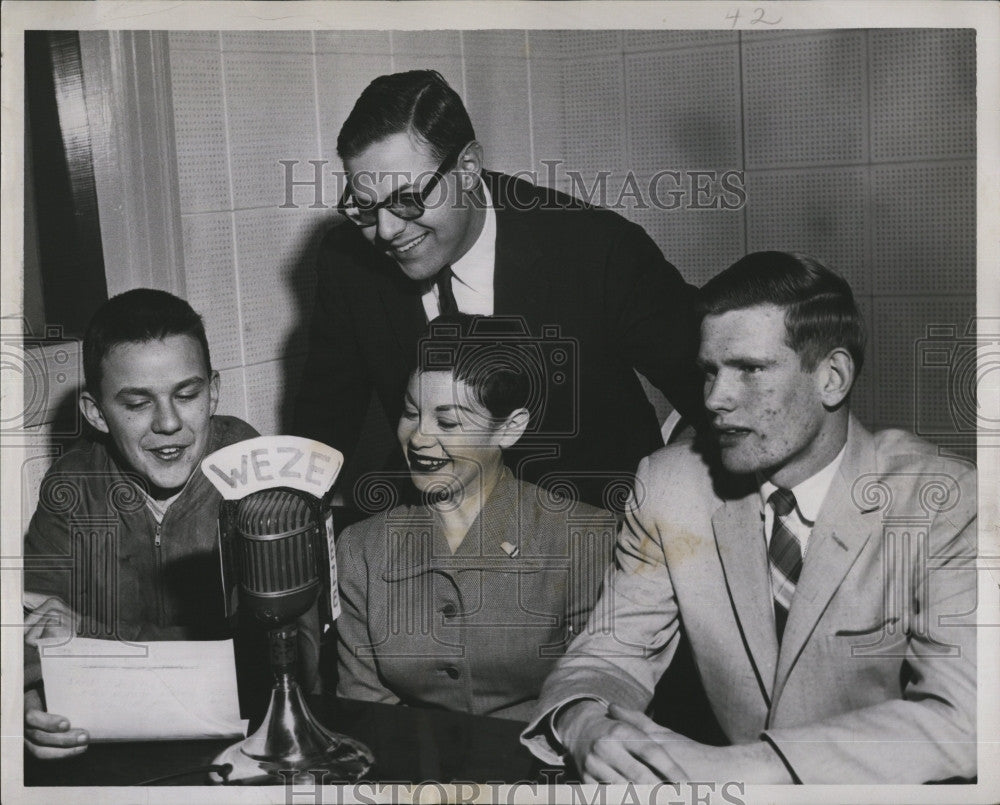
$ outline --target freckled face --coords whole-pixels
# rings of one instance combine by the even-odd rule
[[[472,204],[463,198],[455,169],[447,172],[425,200],[425,211],[419,218],[409,221],[396,217],[386,209],[379,210],[377,224],[362,228],[363,235],[379,249],[396,262],[407,277],[419,281],[431,278],[446,264],[454,263],[472,247],[481,229],[481,223]],[[429,146],[416,140],[406,133],[396,133],[374,143],[358,155],[344,161],[354,197],[360,202],[369,204],[383,201],[395,191],[419,191],[427,185],[440,163],[432,154]]]
[[[220,377],[206,366],[199,342],[189,335],[172,335],[146,342],[128,342],[112,348],[103,359],[99,396],[88,406],[84,403],[84,413],[95,428],[109,434],[119,454],[131,470],[144,477],[151,485],[151,495],[167,498],[181,489],[207,452],[211,417],[217,407]]]
[[[705,401],[720,448],[722,462],[729,471],[741,474],[759,472],[779,486],[793,486],[821,469],[828,462],[826,432],[830,420],[821,397],[822,380],[820,368],[810,372],[803,369],[799,356],[787,343],[783,309],[775,305],[762,305],[705,317],[702,324],[699,361],[705,376]]]

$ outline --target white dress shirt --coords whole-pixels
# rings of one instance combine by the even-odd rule
[[[493,286],[495,259],[496,215],[486,183],[481,180],[486,204],[484,225],[477,239],[467,253],[450,266],[453,274],[452,289],[459,311],[470,314],[492,315],[494,308],[494,290]],[[422,303],[429,322],[440,314],[437,285],[432,282],[422,296]]]
[[[795,495],[796,509],[784,518],[784,523],[799,541],[803,558],[806,554],[808,540],[820,509],[846,450],[846,442],[838,455],[822,469],[790,490]],[[761,514],[764,525],[764,537],[769,547],[775,514],[772,506],[768,505],[768,499],[778,487],[769,481],[763,481],[760,486]]]

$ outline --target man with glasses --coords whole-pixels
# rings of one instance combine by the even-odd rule
[[[379,77],[364,90],[341,129],[337,146],[348,180],[338,208],[347,221],[330,232],[322,244],[308,358],[296,405],[296,431],[337,447],[351,460],[374,389],[392,427],[398,421],[406,380],[417,355],[418,338],[430,320],[450,312],[513,317],[550,360],[539,390],[541,405],[535,432],[526,439],[534,453],[509,457],[522,479],[576,489],[582,498],[597,505],[614,505],[612,490],[629,480],[640,458],[662,444],[658,422],[633,369],[647,377],[685,417],[695,421],[701,412],[698,374],[693,369],[696,328],[691,316],[693,292],[640,227],[613,213],[519,179],[483,170],[484,154],[461,100],[436,71],[414,71]]]

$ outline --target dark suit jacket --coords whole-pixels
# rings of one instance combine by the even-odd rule
[[[637,493],[629,508],[603,594],[590,623],[545,682],[533,722],[522,738],[546,762],[559,762],[558,748],[550,742],[548,715],[565,702],[584,695],[642,710],[649,704],[658,678],[670,663],[681,629],[689,636],[695,664],[721,728],[733,744],[767,741],[802,783],[921,783],[976,775],[976,476],[971,464],[938,456],[935,447],[900,430],[870,433],[851,418],[846,451],[814,524],[781,645],[777,642],[758,488],[728,475],[687,444],[668,446],[643,461],[637,473]],[[600,619],[603,613],[613,619],[606,629]]]
[[[570,197],[507,176],[486,172],[497,215],[494,315],[520,315],[532,337],[542,336],[544,327],[554,325],[558,334],[545,343],[569,342],[570,370],[562,383],[555,382],[557,369],[549,362],[546,409],[517,451],[510,451],[515,463],[525,462],[526,447],[537,448],[551,457],[522,464],[517,475],[548,487],[554,470],[582,490],[585,501],[620,509],[624,497],[615,500],[641,458],[662,445],[657,418],[632,369],[640,370],[686,417],[697,418],[701,409],[700,381],[693,367],[697,332],[692,309],[694,290],[667,261],[643,229],[611,211],[588,206]],[[333,445],[350,459],[374,388],[393,428],[399,419],[407,376],[416,359],[418,339],[426,327],[420,287],[405,277],[396,263],[375,249],[351,223],[333,228],[322,244],[308,359],[296,404],[296,433]],[[551,355],[556,348],[545,344],[541,351]]]

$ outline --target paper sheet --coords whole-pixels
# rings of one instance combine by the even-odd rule
[[[246,735],[247,722],[240,719],[232,640],[216,641],[169,641],[127,645],[113,641],[76,638],[66,643],[61,637],[38,641],[47,710],[67,717],[73,726],[88,730],[92,741],[164,740],[237,737]]]

